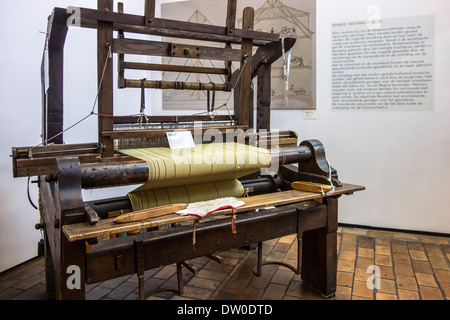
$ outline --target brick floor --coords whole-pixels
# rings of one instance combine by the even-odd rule
[[[354,228],[340,227],[338,231],[338,256],[336,300],[448,300],[450,296],[450,238],[425,235]],[[263,266],[262,277],[256,277],[252,272],[256,259],[256,250],[236,249],[219,253],[224,261],[220,264],[203,256],[190,261],[198,270],[195,275],[183,267],[184,294],[180,296],[168,291],[154,294],[148,297],[149,300],[169,300],[188,299],[211,300],[219,299],[230,300],[317,300],[322,298],[302,282],[301,277],[284,267],[276,265]],[[44,260],[40,257],[0,274],[0,300],[46,300],[45,288]],[[135,274],[99,283],[88,285],[86,289],[86,300],[134,300],[138,298],[138,282]],[[297,244],[296,237],[292,235],[264,242],[263,259],[267,261],[281,261],[295,265]],[[145,292],[163,288],[176,288],[177,284],[176,269],[175,264],[145,271]],[[380,279],[378,288],[370,289],[366,282],[372,274],[367,272],[367,267],[377,265]]]

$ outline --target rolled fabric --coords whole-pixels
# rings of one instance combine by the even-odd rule
[[[238,143],[230,142],[225,143],[215,143],[195,146],[194,148],[176,149],[172,149],[165,147],[156,148],[124,149],[120,151],[131,156],[144,160],[148,163],[149,169],[149,177],[148,182],[141,186],[138,190],[161,188],[203,183],[208,182],[228,180],[236,179],[258,171],[264,167],[270,167],[271,161],[271,155],[269,151],[265,149]]]
[[[159,206],[176,203],[191,203],[227,197],[234,197],[239,198],[244,195],[244,189],[241,183],[236,179],[228,180],[197,184],[165,188],[138,190],[133,191],[128,194],[132,207],[132,211],[136,211]]]

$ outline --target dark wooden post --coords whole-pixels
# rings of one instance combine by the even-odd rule
[[[270,131],[270,113],[271,91],[271,65],[266,63],[261,65],[258,69],[257,74],[258,74],[257,95],[257,122],[256,129],[258,133],[261,130],[265,130]]]
[[[252,79],[251,75],[252,71],[252,56],[253,40],[250,38],[243,38],[241,50],[243,55],[240,68],[241,73],[239,86],[238,115],[238,125],[248,125],[252,127],[250,123],[250,111],[253,112],[253,108],[250,88]],[[254,23],[254,9],[251,7],[246,7],[243,12],[243,23],[242,30],[252,30]]]
[[[42,218],[45,224],[44,231],[45,231],[46,277],[48,299],[69,300],[80,300],[85,298],[85,245],[84,241],[69,242],[62,230],[64,225],[75,223],[81,223],[85,220],[84,203],[82,198],[81,179],[81,170],[78,158],[58,158],[56,162],[56,181],[47,182],[43,176],[40,177],[40,205]]]
[[[81,170],[78,158],[63,158],[56,161],[56,166],[58,171],[57,194],[57,204],[59,216],[54,227],[56,228],[60,241],[60,250],[61,256],[58,262],[60,264],[58,269],[59,275],[58,283],[59,295],[58,299],[65,300],[85,300],[85,245],[84,241],[69,242],[64,234],[62,230],[63,226],[68,224],[84,222],[84,204],[82,196],[81,181]]]
[[[235,28],[236,12],[237,0],[228,0],[227,12],[226,27],[227,36],[233,36]],[[225,67],[227,70],[227,82],[231,82],[232,76],[231,65],[232,67],[232,61],[225,61]],[[227,48],[231,48],[231,43],[227,42],[225,47]]]
[[[227,13],[226,27],[227,29],[227,36],[233,36],[234,34],[235,25],[236,15],[236,10],[237,0],[228,0]]]
[[[64,56],[64,45],[68,29],[66,23],[68,15],[66,11],[56,7],[49,19],[48,37],[48,76],[49,80],[47,92],[43,92],[46,96],[43,107],[43,133],[42,138],[44,143],[50,143],[63,144],[63,135],[61,134],[63,130],[63,78]],[[45,91],[45,83],[43,89]],[[52,139],[55,135],[59,135]]]
[[[121,88],[125,88],[125,55],[123,54],[119,54],[118,57],[118,87]],[[121,1],[118,4],[118,13],[124,13],[124,5]],[[120,39],[124,39],[124,31],[120,28],[118,31],[118,38]]]
[[[98,21],[97,39],[98,49],[97,48],[98,56],[98,85],[101,85],[98,98],[98,114],[113,115],[113,66],[112,51],[110,51],[113,41],[113,23],[111,22]],[[99,117],[98,123],[99,127],[99,142],[106,147],[103,153],[103,156],[113,156],[114,152],[113,141],[110,137],[102,135],[104,131],[113,131],[113,118],[109,117]],[[113,0],[98,0],[98,10],[103,11],[113,11]],[[111,52],[111,58],[108,57]]]
[[[145,25],[148,26],[154,26],[155,24],[155,0],[145,0]]]
[[[337,221],[338,201],[337,197],[333,197],[324,200],[327,206],[327,227],[307,231],[303,233],[302,273],[302,277],[303,281],[319,292],[325,297],[331,297],[335,294],[336,288],[337,260]]]

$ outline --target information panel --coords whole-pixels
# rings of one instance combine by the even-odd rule
[[[375,21],[360,21],[332,23],[332,111],[352,111],[361,110],[376,111],[380,110],[389,111],[414,111],[433,110],[434,106],[434,16],[417,16],[411,17],[392,18]]]

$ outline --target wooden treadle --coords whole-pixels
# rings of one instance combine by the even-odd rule
[[[118,224],[113,221],[115,219],[102,219],[95,225],[90,225],[87,223],[81,223],[63,226],[63,231],[69,242],[91,239],[107,239],[112,234],[133,231],[141,229],[157,227],[163,225],[183,222],[198,219],[197,217],[189,216],[180,216],[176,214],[172,214],[161,217],[122,224]],[[248,197],[240,199],[245,201],[246,205],[237,209],[238,213],[273,206],[280,206],[310,200],[325,198],[321,194],[296,190],[285,191]],[[366,187],[348,184],[343,184],[342,187],[337,187],[334,193],[328,196],[338,196],[344,194],[351,194],[356,191],[362,191]],[[207,215],[232,214],[232,209],[223,209]]]

